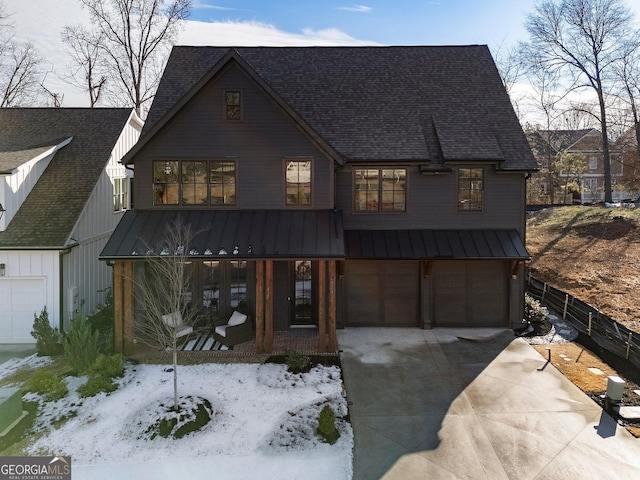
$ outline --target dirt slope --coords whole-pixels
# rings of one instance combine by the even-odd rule
[[[532,258],[529,267],[533,276],[571,294],[602,311],[634,331],[640,332],[640,208],[614,208],[571,206],[546,209],[530,215],[527,220],[527,248]]]

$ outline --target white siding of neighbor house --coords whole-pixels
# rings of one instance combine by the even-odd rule
[[[107,166],[100,177],[68,241],[71,249],[63,255],[63,277],[62,281],[63,311],[63,321],[66,328],[76,312],[89,316],[97,307],[105,302],[112,287],[112,270],[105,262],[99,261],[98,257],[111,234],[122,217],[124,211],[114,212],[113,205],[113,179],[132,175],[120,162],[121,157],[137,142],[142,126],[134,120],[130,120],[123,130],[113,150]]]
[[[36,343],[30,334],[33,324],[34,314],[38,315],[46,306],[51,326],[59,327],[60,298],[58,289],[60,268],[59,251],[0,251],[0,263],[5,264],[5,275],[0,278],[0,343]]]
[[[68,140],[66,140],[59,145],[28,161],[18,167],[10,174],[0,176],[0,202],[6,211],[0,220],[0,231],[4,231],[45,170],[54,156],[57,149],[68,144]]]

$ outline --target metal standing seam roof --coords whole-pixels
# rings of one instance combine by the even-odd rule
[[[190,257],[242,259],[255,258],[287,259],[292,258],[344,258],[344,238],[341,212],[330,210],[131,210],[125,214],[100,255],[100,260],[131,259],[160,254],[165,247],[168,253],[174,252],[178,246],[166,245],[166,233],[177,221],[189,227],[194,236],[187,248]],[[233,253],[237,246],[237,254]]]
[[[345,230],[346,259],[497,259],[528,260],[530,257],[520,236],[516,230],[471,229],[471,230]]]

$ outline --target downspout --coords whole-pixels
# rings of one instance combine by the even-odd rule
[[[59,329],[60,333],[64,333],[64,291],[63,287],[64,283],[64,256],[70,253],[73,248],[79,246],[79,243],[75,242],[77,243],[71,245],[60,251],[59,258],[59,304],[60,302],[59,311]]]

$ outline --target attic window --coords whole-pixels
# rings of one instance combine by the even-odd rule
[[[225,116],[226,120],[231,121],[242,121],[242,115],[241,92],[236,90],[229,90],[225,92]]]
[[[481,212],[483,208],[484,178],[484,172],[483,168],[460,168],[458,171],[458,211],[470,211]]]

